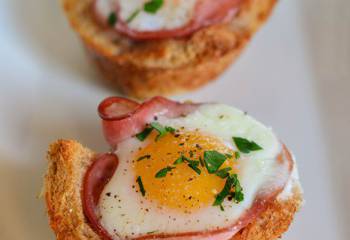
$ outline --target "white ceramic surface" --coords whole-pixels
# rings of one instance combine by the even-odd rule
[[[348,239],[350,216],[348,204],[350,200],[350,158],[347,151],[349,147],[350,123],[350,2],[345,0],[330,1],[326,0],[295,1],[280,2],[268,24],[261,30],[237,63],[233,66],[216,82],[196,92],[176,98],[200,101],[218,101],[234,105],[248,111],[252,115],[271,126],[294,152],[299,164],[301,179],[305,192],[306,204],[283,239],[288,240],[332,239],[343,240]],[[42,199],[36,199],[41,190],[42,178],[46,165],[45,156],[48,144],[58,138],[73,138],[98,151],[103,151],[108,148],[103,139],[95,107],[102,98],[116,93],[98,80],[99,76],[87,60],[77,38],[68,26],[57,1],[37,0],[0,0],[0,7],[0,217],[0,239],[19,240],[25,239],[34,240],[54,239],[48,227]]]

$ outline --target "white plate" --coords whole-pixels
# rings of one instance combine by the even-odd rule
[[[296,155],[305,192],[306,204],[283,239],[337,239],[348,239],[350,216],[348,204],[350,200],[349,183],[349,164],[350,106],[349,90],[350,82],[350,29],[349,2],[345,0],[300,1],[280,2],[270,22],[262,29],[237,63],[224,74],[220,80],[194,93],[178,98],[211,101],[220,101],[240,107],[267,124],[271,125]],[[99,120],[96,114],[96,106],[103,97],[116,94],[98,81],[100,77],[86,59],[78,39],[68,26],[57,1],[37,0],[1,0],[0,5],[0,193],[0,239],[20,240],[25,239],[54,239],[49,229],[42,200],[35,198],[41,191],[42,177],[46,166],[45,157],[48,144],[58,138],[74,138],[95,150],[102,151],[107,149],[101,133]]]

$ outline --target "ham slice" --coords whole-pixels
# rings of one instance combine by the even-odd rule
[[[257,195],[251,207],[237,220],[230,225],[220,229],[197,232],[190,232],[167,234],[158,233],[154,234],[150,234],[132,239],[137,240],[155,239],[172,240],[215,240],[230,239],[243,228],[258,218],[261,213],[275,200],[279,193],[281,193],[290,177],[294,165],[291,154],[284,145],[283,149],[276,159],[279,164],[287,164],[288,168],[288,174],[278,181],[280,184],[270,187],[268,192],[264,191],[260,191]],[[98,202],[102,191],[104,187],[108,182],[112,176],[118,165],[118,158],[113,154],[104,154],[98,156],[88,170],[84,179],[82,199],[83,197],[83,206],[85,215],[88,220],[90,225],[99,236],[104,240],[113,240],[112,236],[105,230],[99,221]]]
[[[118,159],[116,155],[110,153],[100,154],[101,155],[96,156],[92,164],[88,169],[84,176],[82,196],[82,202],[84,213],[90,224],[97,234],[100,235],[103,240],[107,240],[112,239],[108,232],[101,226],[99,219],[98,211],[97,207],[99,200],[101,194],[105,186],[110,180],[118,166]]]
[[[132,29],[128,23],[120,18],[119,9],[117,4],[116,9],[118,19],[116,26],[115,26],[117,31],[127,36],[136,40],[148,40],[168,38],[179,37],[183,37],[189,35],[198,30],[204,27],[216,24],[230,21],[234,16],[238,12],[240,4],[243,0],[197,0],[196,4],[193,11],[193,15],[191,19],[186,23],[183,26],[171,29],[159,29],[156,31],[141,31],[136,29]],[[99,19],[105,19],[101,15],[103,14],[99,12],[95,8],[96,14]]]
[[[173,118],[188,114],[195,110],[198,106],[198,104],[188,103],[181,103],[169,100],[162,97],[155,97],[141,104],[125,98],[119,97],[111,97],[102,101],[99,106],[98,109],[99,114],[102,119],[103,130],[105,138],[112,148],[116,149],[118,143],[143,131],[147,123],[154,121],[159,116],[165,116],[171,118]]]

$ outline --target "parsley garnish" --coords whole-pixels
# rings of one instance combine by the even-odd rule
[[[149,0],[151,1],[146,2],[144,6],[144,11],[149,13],[154,14],[160,9],[164,2],[164,0]]]
[[[220,170],[215,173],[217,176],[224,179],[229,176],[229,171],[233,170],[232,169],[231,167],[226,167],[228,168],[224,168]]]
[[[235,158],[236,160],[240,158],[240,154],[237,150],[235,153]]]
[[[184,162],[184,159],[182,155],[178,158],[178,160],[177,158],[173,164],[175,165],[180,164]]]
[[[160,139],[160,138],[164,136],[168,133],[174,133],[176,130],[173,128],[169,126],[163,126],[157,122],[152,122],[149,127],[146,127],[143,131],[138,134],[136,134],[136,136],[140,141],[144,141],[152,131],[154,128],[158,133],[158,134],[156,138],[156,141]]]
[[[188,160],[189,164],[188,162],[188,166],[192,169],[199,175],[201,174],[201,170],[198,168],[199,162],[200,161]]]
[[[148,159],[152,156],[148,154],[143,156],[142,156],[137,159],[137,161],[140,161],[146,159]]]
[[[150,124],[153,129],[154,129],[159,133],[157,137],[156,136],[156,141],[163,137],[168,133],[171,133],[175,132],[175,129],[171,127],[167,126],[163,126],[157,122],[153,122]]]
[[[204,162],[207,169],[210,174],[215,173],[225,161],[227,157],[223,154],[220,153],[216,151],[205,151],[204,154]]]
[[[223,202],[226,197],[230,195],[230,193],[233,183],[233,178],[229,177],[227,177],[224,187],[220,193],[218,194],[217,195],[214,204],[213,202],[213,206],[220,206]]]
[[[152,132],[153,128],[147,127],[143,130],[143,131],[138,134],[136,134],[136,137],[139,139],[137,140],[144,141],[147,137],[151,132]]]
[[[146,191],[145,191],[142,181],[141,176],[138,176],[137,180],[136,180],[139,186],[141,194],[143,195],[141,196],[145,196]]]
[[[234,174],[230,177],[232,177],[234,181],[233,185],[235,189],[235,191],[231,193],[236,202],[238,203],[244,200],[244,195],[242,191],[244,190],[242,188],[239,181],[238,176],[237,174]]]
[[[138,9],[134,11],[126,20],[127,23],[129,23],[139,14],[141,10],[139,9]]]
[[[244,138],[237,137],[233,137],[233,140],[239,150],[243,153],[250,153],[251,151],[255,151],[262,150],[262,147],[258,145],[258,144],[253,141],[250,141]]]
[[[225,198],[229,196],[232,196],[236,202],[237,203],[238,203],[244,200],[244,195],[242,191],[243,190],[238,179],[238,178],[237,174],[232,174],[227,177],[224,188],[222,190],[219,194],[217,194],[216,198],[213,204],[213,206],[221,206]]]
[[[165,126],[165,130],[170,133],[173,133],[177,130],[174,128],[169,126]]]
[[[110,26],[114,26],[115,25],[117,21],[117,17],[115,12],[114,12],[110,13],[110,14],[107,20],[107,21]]]
[[[189,167],[193,170],[199,175],[201,174],[201,170],[198,167],[200,163],[200,161],[194,160],[189,159],[182,155],[177,159],[176,159],[174,163],[173,164],[175,165],[180,164],[186,162],[188,166]]]
[[[169,172],[176,167],[168,167],[170,166],[167,167],[162,169],[157,172],[155,176],[157,178],[162,178],[166,176],[168,172]]]
[[[155,14],[162,6],[164,2],[164,0],[150,0],[144,4],[143,9],[144,11],[151,14]],[[134,19],[141,11],[141,9],[136,9],[126,20],[127,23],[129,23],[134,20]]]

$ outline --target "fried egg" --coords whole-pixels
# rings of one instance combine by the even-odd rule
[[[159,132],[154,129],[143,141],[136,137],[129,138],[119,144],[116,153],[119,159],[119,166],[102,193],[98,206],[103,227],[116,239],[121,238],[125,239],[145,236],[151,233],[160,233],[167,234],[215,230],[228,226],[239,219],[244,212],[251,207],[257,195],[264,191],[268,191],[285,180],[282,176],[287,175],[288,168],[287,164],[277,164],[276,159],[282,149],[282,145],[271,129],[266,127],[243,112],[232,107],[221,104],[205,104],[186,116],[172,118],[160,117],[154,120],[159,126],[165,126],[169,129],[165,135],[159,136]],[[220,177],[215,173],[209,173],[207,162],[203,162],[205,155],[214,151],[226,157],[220,169],[229,169],[228,174],[237,176],[245,198],[235,201],[229,198],[225,198],[220,205],[214,205],[219,193],[224,189],[227,179]],[[246,139],[260,147],[248,153],[239,148],[233,138]]]

